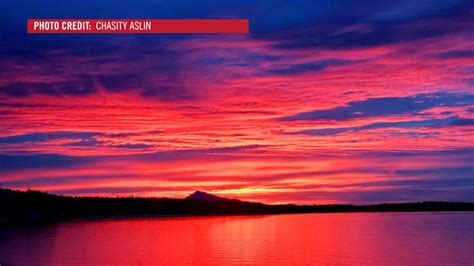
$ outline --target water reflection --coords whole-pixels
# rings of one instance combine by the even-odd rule
[[[346,214],[308,214],[261,216],[205,217],[136,219],[86,221],[65,223],[61,224],[28,228],[0,229],[0,262],[16,265],[29,265],[33,264],[54,265],[74,264],[89,265],[143,265],[158,264],[162,265],[203,264],[219,265],[228,264],[276,264],[297,265],[320,264],[374,264],[379,265],[448,264],[461,264],[472,265],[474,261],[474,213],[348,213]]]

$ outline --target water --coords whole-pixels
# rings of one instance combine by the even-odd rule
[[[466,213],[356,213],[334,214],[305,214],[258,216],[162,218],[80,221],[30,228],[0,229],[0,262],[15,265],[175,265],[187,264],[232,265],[237,264],[260,265],[434,265],[474,265],[474,212]]]

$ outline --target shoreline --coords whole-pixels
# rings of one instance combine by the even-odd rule
[[[0,189],[0,224],[30,224],[53,223],[80,220],[121,219],[186,217],[236,216],[243,215],[249,216],[279,214],[337,213],[384,213],[391,212],[395,213],[410,212],[457,212],[474,211],[474,203],[468,202],[423,202],[385,203],[369,205],[351,205],[347,204],[325,205],[306,205],[284,204],[275,205],[242,201],[217,197],[203,192],[192,194],[196,197],[190,197],[183,199],[155,198],[105,198],[60,196],[37,191],[28,191],[24,192],[6,189]]]
[[[454,214],[459,213],[473,213],[474,210],[415,210],[411,211],[407,210],[401,211],[336,211],[314,212],[298,212],[276,213],[252,213],[220,214],[162,214],[124,215],[92,216],[78,217],[67,219],[56,219],[56,218],[36,220],[14,220],[0,219],[0,225],[11,227],[19,227],[35,225],[48,225],[64,223],[84,222],[95,221],[104,221],[135,220],[149,219],[172,218],[201,218],[224,217],[233,217],[242,216],[253,217],[264,216],[287,215],[321,214],[398,214],[422,213],[425,214],[434,213],[443,213],[447,214],[450,213]]]

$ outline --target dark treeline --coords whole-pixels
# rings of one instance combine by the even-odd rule
[[[94,197],[78,197],[60,196],[31,190],[24,192],[6,189],[0,189],[0,222],[21,223],[51,222],[82,218],[119,217],[134,217],[168,215],[243,215],[324,212],[387,212],[430,211],[474,211],[474,203],[448,202],[430,202],[408,203],[365,205],[272,205],[234,200],[173,199],[167,198],[146,198],[130,197],[116,198]]]

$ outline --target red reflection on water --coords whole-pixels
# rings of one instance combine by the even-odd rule
[[[474,213],[352,213],[347,214],[314,214],[259,216],[206,217],[109,220],[67,223],[27,231],[23,230],[10,232],[4,240],[0,240],[0,260],[17,264],[41,263],[50,265],[65,264],[98,265],[156,265],[209,264],[213,265],[242,264],[260,265],[265,264],[279,265],[350,264],[404,265],[423,264],[460,264],[474,261],[474,234],[472,230],[474,223]]]

